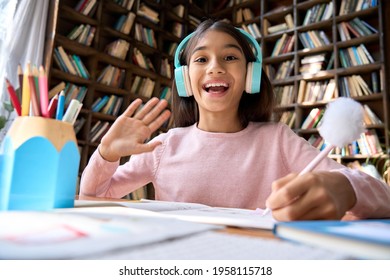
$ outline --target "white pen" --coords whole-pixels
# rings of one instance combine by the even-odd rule
[[[360,134],[364,132],[363,111],[361,104],[350,98],[341,97],[328,104],[328,107],[324,114],[321,127],[319,129],[320,134],[328,145],[299,173],[299,176],[311,171],[331,152],[334,147],[342,147],[352,142],[360,137]],[[262,217],[270,213],[271,209],[267,207],[262,214]]]

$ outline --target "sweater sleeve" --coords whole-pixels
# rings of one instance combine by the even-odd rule
[[[354,207],[348,213],[359,218],[381,218],[390,217],[390,187],[385,183],[361,171],[347,168],[339,171],[348,178],[355,192],[357,202]]]
[[[128,162],[122,165],[117,162],[108,162],[102,157],[97,149],[95,150],[83,172],[80,182],[80,195],[102,197],[121,198],[139,188],[140,188],[153,181],[161,153],[164,143],[156,148],[153,152],[145,153],[131,156]]]
[[[321,163],[313,170],[325,170],[342,173],[350,182],[355,193],[357,201],[352,209],[347,213],[360,218],[377,218],[390,217],[390,187],[386,183],[371,176],[361,171],[348,168],[327,157],[321,161]],[[289,128],[282,126],[282,130],[280,136],[282,140],[281,147],[281,152],[285,159],[284,162],[287,165],[290,172],[299,172],[318,154],[318,150],[311,146],[308,142],[301,138],[296,136]]]

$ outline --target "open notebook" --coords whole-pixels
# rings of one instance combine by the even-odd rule
[[[60,209],[53,211],[8,211],[0,212],[0,225],[7,225],[0,227],[0,259],[80,259],[89,257],[95,258],[107,252],[116,251],[124,248],[130,250],[142,245],[161,242],[165,240],[177,238],[209,230],[222,228],[221,226],[193,223],[174,219],[160,218],[158,214],[148,211],[119,207],[89,207],[85,208]]]
[[[255,228],[271,230],[273,229],[275,222],[271,214],[262,216],[262,209],[253,210],[233,208],[213,207],[202,204],[177,202],[172,202],[142,199],[140,202],[124,201],[104,201],[82,200],[75,200],[75,207],[106,206],[121,206],[130,208],[146,210],[159,213],[165,216],[193,222],[249,228]]]
[[[83,208],[60,209],[49,212],[15,211],[0,212],[0,224],[5,226],[0,228],[0,259],[140,259],[197,259],[201,260],[216,259],[343,259],[344,255],[306,246],[283,241],[220,233],[214,230],[223,229],[222,226],[184,221],[177,219],[171,219],[166,215],[155,212],[125,207],[85,207]]]

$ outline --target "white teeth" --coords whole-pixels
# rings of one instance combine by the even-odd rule
[[[226,83],[209,83],[205,85],[206,88],[215,87],[219,87],[223,86],[224,87],[228,87],[228,84]]]

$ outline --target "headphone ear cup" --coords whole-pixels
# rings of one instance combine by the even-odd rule
[[[261,67],[261,63],[257,62],[249,62],[247,65],[246,87],[246,92],[252,94],[256,94],[260,93],[261,77],[262,70]]]
[[[188,67],[189,66],[186,65],[175,68],[175,79],[177,91],[179,96],[182,97],[188,97],[193,95],[190,83],[188,71]]]

